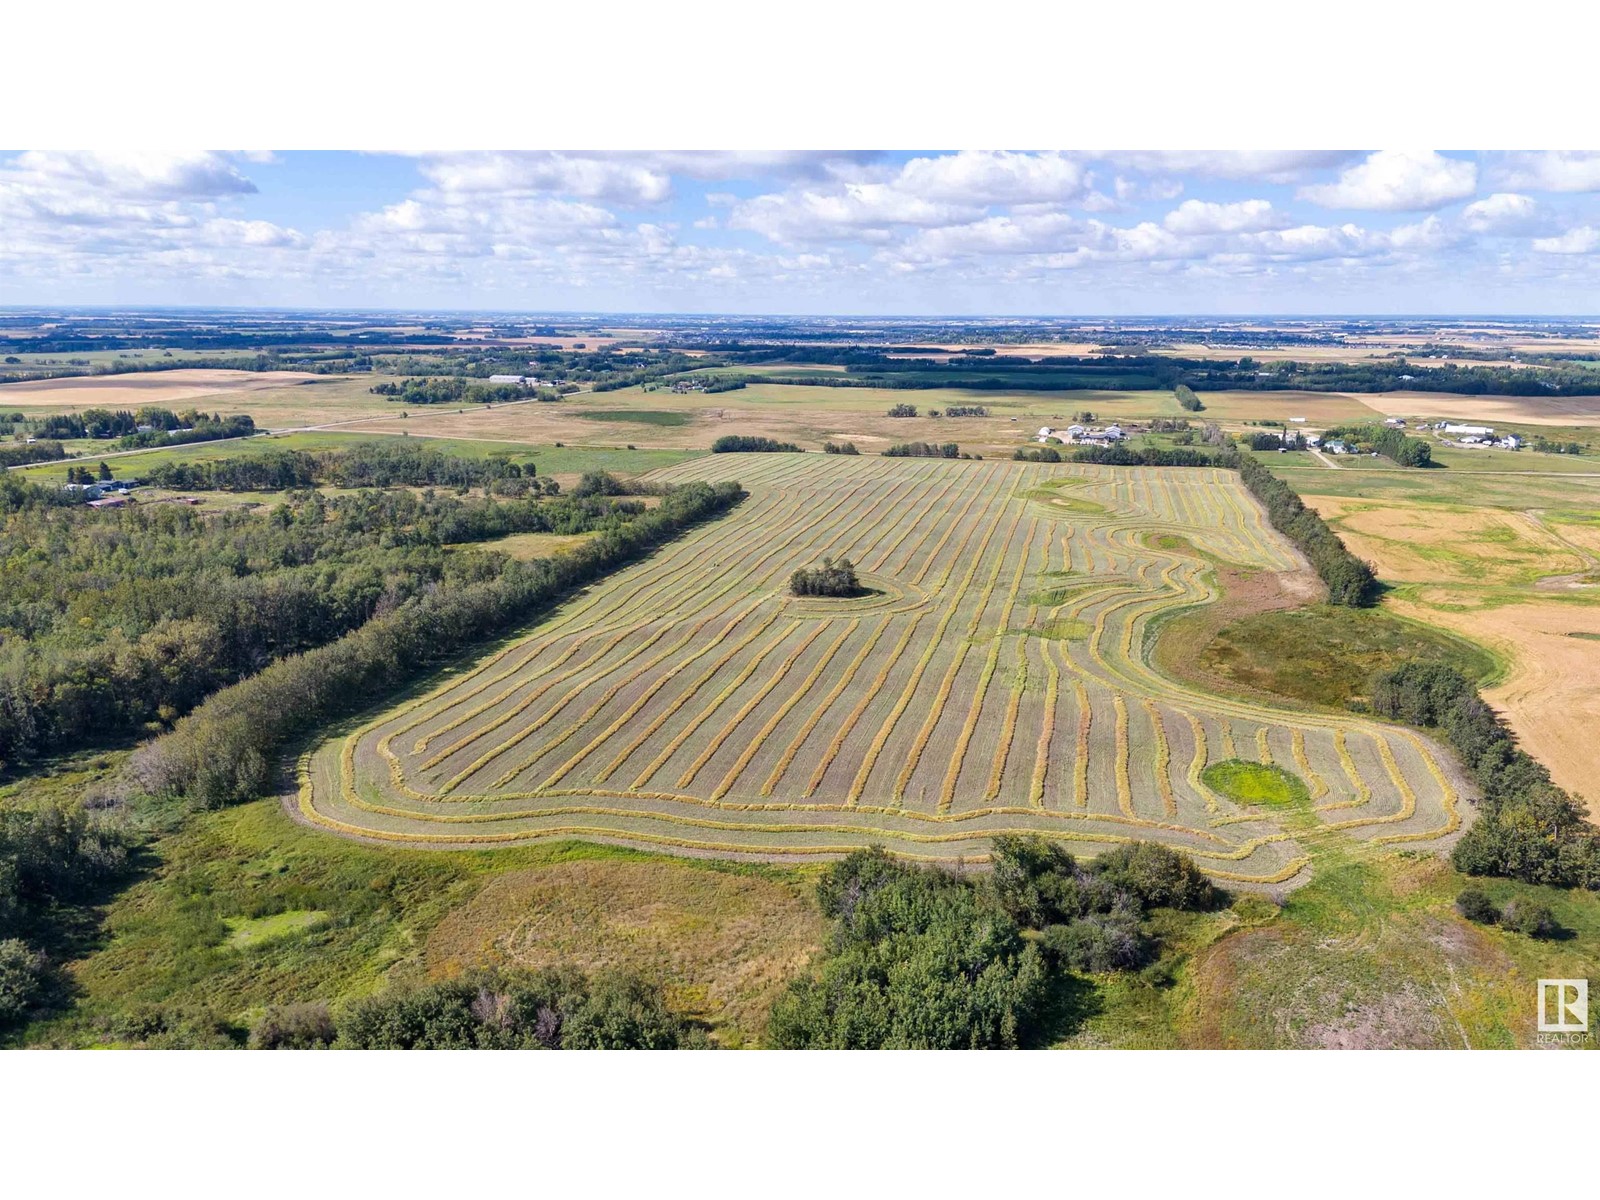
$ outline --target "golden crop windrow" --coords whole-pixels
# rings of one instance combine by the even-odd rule
[[[1200,776],[1215,752],[1236,758],[1235,736],[1254,740],[1254,759],[1290,768],[1305,780],[1322,827],[1380,843],[1427,844],[1459,826],[1458,797],[1430,740],[1355,714],[1280,711],[1243,697],[1212,695],[1160,674],[1150,650],[1165,615],[1217,599],[1216,563],[1256,572],[1294,569],[1296,558],[1231,472],[785,454],[715,455],[657,473],[658,479],[740,479],[749,502],[591,587],[477,665],[316,745],[303,761],[294,812],[336,832],[415,845],[492,845],[578,835],[694,853],[817,856],[878,842],[907,855],[981,861],[994,833],[1041,831],[1080,853],[1149,837],[1183,848],[1218,879],[1264,883],[1303,879],[1306,856],[1277,815],[1221,797]],[[878,593],[865,599],[791,598],[786,577],[826,555],[851,558]]]

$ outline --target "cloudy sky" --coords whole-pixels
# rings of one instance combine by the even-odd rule
[[[369,154],[324,152],[140,154],[0,152],[0,305],[57,304],[314,306],[667,312],[927,314],[1530,313],[1592,314],[1600,309],[1600,153],[1312,152],[518,153]]]

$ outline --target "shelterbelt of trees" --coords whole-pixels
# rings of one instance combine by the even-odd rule
[[[1378,583],[1370,565],[1354,556],[1316,512],[1305,506],[1295,491],[1255,459],[1225,444],[1214,451],[1177,447],[1143,446],[1135,448],[1116,442],[1109,446],[1082,446],[1066,452],[1054,446],[1022,447],[1013,452],[1014,459],[1039,462],[1081,462],[1105,465],[1134,465],[1231,468],[1240,471],[1242,482],[1264,506],[1270,522],[1304,554],[1328,588],[1331,603],[1359,608],[1372,602]]]
[[[738,488],[676,490],[649,511],[610,480],[586,480],[569,496],[465,497],[372,490],[328,498],[314,491],[292,493],[266,513],[212,513],[180,505],[139,505],[107,512],[58,502],[60,492],[7,478],[0,485],[0,556],[7,564],[0,596],[0,765],[98,740],[161,730],[215,691],[279,661],[321,647],[377,622],[368,641],[375,665],[392,652],[391,671],[429,661],[432,648],[458,647],[618,562],[737,499]],[[515,562],[503,554],[447,549],[519,532],[596,533],[596,540],[552,565]],[[416,459],[428,468],[407,479],[400,468],[408,460],[382,461],[384,482],[426,485],[439,473],[467,479],[473,467],[438,463],[432,450]],[[334,477],[361,478],[362,468],[320,456],[321,468]]]
[[[369,393],[412,405],[479,403],[488,404],[531,399],[548,402],[561,399],[561,393],[557,388],[544,387],[529,389],[518,383],[500,384],[476,382],[461,376],[437,376],[422,378],[410,378],[397,382],[383,382],[369,388]]]
[[[322,485],[347,488],[415,486],[460,489],[483,488],[496,495],[520,497],[537,490],[552,492],[560,490],[553,480],[539,480],[532,460],[520,464],[508,458],[472,459],[449,454],[419,441],[400,438],[360,444],[347,450],[315,452],[287,450],[212,460],[163,464],[149,470],[144,477],[151,486],[184,491],[272,491]]]
[[[1482,789],[1478,818],[1453,850],[1456,867],[1469,874],[1506,876],[1532,883],[1600,890],[1600,829],[1588,822],[1576,800],[1551,780],[1548,769],[1517,747],[1510,732],[1469,681],[1456,670],[1440,664],[1408,663],[1376,676],[1372,688],[1372,707],[1384,716],[1439,731],[1455,749]]]
[[[737,503],[744,494],[737,483],[681,485],[662,492],[655,508],[604,493],[621,489],[616,481],[594,478],[567,497],[504,504],[489,500],[469,502],[494,515],[495,528],[506,528],[504,508],[528,515],[512,527],[596,534],[590,540],[559,555],[523,562],[498,554],[444,554],[442,544],[468,530],[455,523],[433,526],[431,543],[417,548],[416,582],[407,595],[371,605],[368,618],[347,633],[301,653],[280,656],[254,674],[213,694],[164,735],[140,748],[131,759],[125,792],[178,799],[197,807],[213,807],[258,796],[271,782],[274,759],[290,742],[406,684],[444,660],[531,617],[539,609]],[[407,528],[429,529],[426,510],[381,522],[378,541],[400,536]],[[407,503],[396,495],[356,496],[355,500],[372,504]],[[423,498],[412,504],[469,506],[467,502]],[[428,567],[436,562],[435,579],[424,584]],[[550,512],[567,514],[566,522],[549,521]]]

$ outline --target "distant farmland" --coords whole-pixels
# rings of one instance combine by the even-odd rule
[[[713,455],[655,473],[657,480],[739,479],[752,495],[740,509],[580,595],[522,639],[449,676],[438,687],[320,745],[302,760],[300,810],[308,820],[348,834],[421,845],[496,844],[555,836],[583,836],[695,852],[768,856],[833,854],[874,842],[920,857],[980,859],[997,831],[1044,831],[1085,855],[1129,839],[1156,838],[1186,850],[1220,879],[1291,881],[1307,862],[1295,837],[1331,827],[1371,841],[1427,843],[1458,828],[1458,799],[1434,745],[1406,730],[1356,717],[1284,711],[1201,693],[1156,673],[1146,655],[1160,616],[1213,598],[1212,560],[1273,572],[1298,565],[1230,471],[777,455]],[[792,598],[785,587],[789,573],[829,555],[852,558],[872,593],[857,599]],[[1218,781],[1252,777],[1236,760],[1286,771],[1301,783],[1265,801]]]

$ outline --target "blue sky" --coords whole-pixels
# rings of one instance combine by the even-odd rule
[[[1600,309],[1600,153],[1314,152],[553,152],[370,154],[338,152],[104,153],[0,153],[0,304],[250,305],[659,312],[938,314],[1522,313],[1591,314]]]

